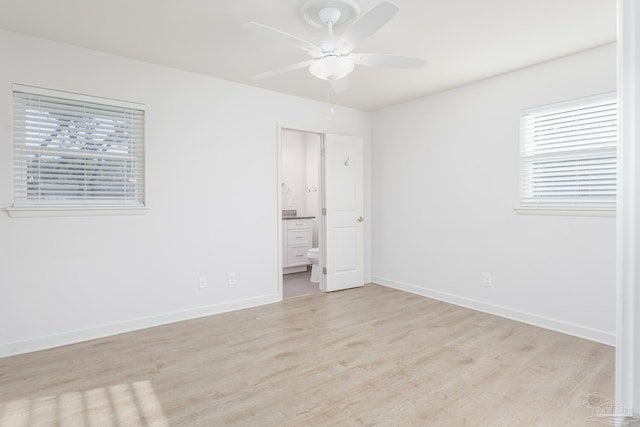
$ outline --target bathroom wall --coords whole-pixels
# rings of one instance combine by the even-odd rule
[[[307,216],[307,193],[306,189],[307,173],[307,158],[306,135],[305,133],[284,129],[281,136],[282,154],[282,209],[296,209],[299,216]]]
[[[312,222],[313,227],[312,232],[313,240],[312,245],[317,248],[320,216],[321,199],[320,164],[321,134],[284,129],[282,133],[282,182],[282,209],[296,209],[299,216],[311,216],[315,217]]]
[[[312,221],[313,226],[312,233],[312,247],[318,247],[318,237],[321,209],[321,176],[320,172],[321,168],[321,134],[306,133],[306,175],[307,197],[307,215],[316,217]]]
[[[278,301],[281,272],[278,268],[280,209],[278,202],[278,122],[318,132],[363,135],[365,142],[366,215],[371,215],[371,114],[338,106],[332,121],[326,121],[327,104],[224,81],[205,76],[0,30],[2,62],[0,69],[0,357],[180,320]],[[1,209],[12,205],[12,83],[16,83],[143,103],[146,107],[146,173],[148,214],[140,216],[110,216],[11,218]],[[208,288],[198,289],[199,275],[208,277]],[[237,285],[228,285],[229,272],[236,273]],[[370,245],[367,249],[367,276],[370,280]],[[326,84],[309,78],[310,84]]]

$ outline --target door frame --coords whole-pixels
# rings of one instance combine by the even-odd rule
[[[283,266],[282,247],[283,243],[282,202],[283,198],[281,189],[282,177],[282,132],[285,130],[309,134],[314,134],[319,135],[321,139],[320,143],[321,149],[319,173],[319,186],[321,210],[324,206],[325,201],[324,184],[324,159],[322,155],[324,148],[324,142],[325,136],[328,132],[324,131],[307,129],[303,126],[291,126],[277,122],[277,178],[276,183],[277,205],[277,253],[278,295],[281,302],[284,298],[283,289]],[[324,234],[325,226],[324,216],[320,215],[318,225],[319,269],[325,264],[324,244],[325,236]],[[325,292],[326,288],[325,281],[325,275],[321,273],[320,276],[319,288],[321,292]]]
[[[639,418],[640,410],[640,330],[638,326],[640,297],[640,271],[637,264],[640,254],[640,222],[637,216],[640,210],[640,188],[637,184],[640,174],[640,152],[637,146],[640,133],[640,119],[636,113],[640,108],[640,91],[638,87],[640,67],[640,44],[637,39],[637,27],[640,22],[640,8],[635,0],[618,0],[618,43],[617,48],[619,113],[619,164],[617,220],[616,287],[616,348],[615,373],[616,403],[623,406],[632,415],[634,411]]]

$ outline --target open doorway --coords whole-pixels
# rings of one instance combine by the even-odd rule
[[[320,292],[321,284],[320,264],[322,224],[321,218],[322,196],[321,161],[322,134],[288,129],[281,129],[281,178],[280,182],[282,223],[282,290],[284,299]]]
[[[279,237],[279,291],[284,299],[316,292],[331,292],[364,286],[365,276],[364,254],[365,250],[364,229],[364,149],[362,137],[295,130],[290,128],[279,128],[278,193],[280,214]],[[294,286],[304,288],[294,290]]]

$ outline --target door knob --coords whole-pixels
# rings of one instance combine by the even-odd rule
[[[359,222],[363,222],[364,220],[365,219],[361,216],[357,218],[358,223]]]

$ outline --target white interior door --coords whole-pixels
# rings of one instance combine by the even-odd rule
[[[359,137],[326,134],[324,140],[324,216],[325,232],[323,265],[325,274],[324,281],[324,288],[327,292],[362,286],[365,278],[364,263],[364,169],[363,139]]]

